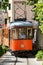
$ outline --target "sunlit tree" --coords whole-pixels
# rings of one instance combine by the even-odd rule
[[[34,8],[35,14],[35,20],[38,20],[39,22],[39,27],[42,33],[43,33],[43,0],[38,0],[38,1],[34,6],[36,7]]]
[[[8,10],[7,9],[7,8],[9,0],[0,0],[0,9]]]
[[[27,4],[34,5],[33,12],[34,10],[35,14],[34,19],[38,21],[39,21],[39,27],[42,33],[43,33],[43,0],[27,0]]]
[[[26,3],[32,5],[36,3],[37,3],[38,0],[27,0]]]

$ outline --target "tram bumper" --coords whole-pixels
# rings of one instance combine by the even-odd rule
[[[16,57],[30,57],[32,54],[31,50],[25,51],[27,50],[22,51],[24,50],[19,51],[21,50],[17,51],[11,51],[11,55],[12,55]]]

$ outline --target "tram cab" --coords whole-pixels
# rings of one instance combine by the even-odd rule
[[[23,52],[24,54],[27,53],[27,52],[32,50],[32,39],[33,35],[32,34],[33,24],[30,22],[12,22],[14,23],[10,23],[10,46],[9,44],[10,49],[12,52],[13,53],[17,56],[20,54],[22,55]]]

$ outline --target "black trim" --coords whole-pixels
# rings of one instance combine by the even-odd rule
[[[32,38],[30,39],[11,39],[14,40],[32,40]]]
[[[19,18],[17,19],[13,19],[16,21],[26,21],[26,18]]]

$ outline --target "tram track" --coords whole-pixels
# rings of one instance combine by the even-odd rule
[[[8,51],[8,54],[7,52],[3,58],[0,58],[0,60],[4,60],[4,61],[0,63],[0,65],[42,65],[42,63],[43,61],[38,62],[35,58],[27,58],[21,57],[21,58],[13,56],[11,56],[11,55]]]
[[[14,64],[15,65],[16,65],[18,61],[17,57],[16,56],[16,60]],[[26,65],[29,65],[29,62],[27,57],[26,60],[27,62]]]
[[[27,57],[27,65],[29,65],[29,62]]]
[[[18,60],[16,56],[16,60],[14,64],[15,65],[16,65],[16,64]]]

